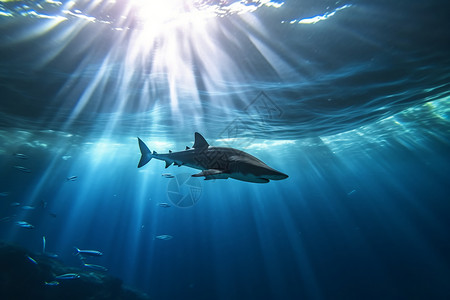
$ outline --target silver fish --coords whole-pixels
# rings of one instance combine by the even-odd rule
[[[44,255],[51,258],[57,258],[58,256],[57,254],[51,253],[50,252],[46,252],[46,239],[44,235],[42,239],[43,240],[43,244],[42,251],[43,255]]]
[[[169,240],[173,238],[171,235],[159,235],[155,237],[158,239],[163,240]]]
[[[9,204],[11,205],[9,206],[13,207],[20,206],[20,203],[16,202],[13,202]]]
[[[47,252],[45,252],[44,255],[50,258],[58,258],[58,254]]]
[[[346,194],[349,195],[349,196],[357,192],[356,191],[354,188],[353,190],[352,190]]]
[[[33,206],[29,206],[28,205],[20,207],[24,210],[33,210],[36,208]]]
[[[25,221],[17,221],[16,224],[17,225],[23,228],[32,229],[34,228],[34,226]]]
[[[0,222],[7,222],[11,220],[11,217],[9,216],[7,216],[2,218],[1,217]]]
[[[26,173],[31,173],[31,170],[25,167],[21,166],[15,166],[13,167],[20,171]]]
[[[55,277],[55,279],[60,280],[65,280],[76,279],[80,278],[80,275],[76,273],[68,273],[60,275],[59,275]]]
[[[169,173],[166,173],[162,174],[163,177],[168,178],[173,178],[175,177],[171,174]]]
[[[15,152],[14,157],[21,159],[28,159],[28,156],[24,154],[20,153],[16,153]]]
[[[42,208],[46,209],[44,208],[46,208],[48,203],[46,202],[48,201],[41,200],[40,205],[41,203]]]
[[[102,256],[103,254],[102,252],[95,250],[81,250],[75,247],[75,255],[79,255],[86,256],[84,255],[91,256]]]
[[[29,256],[27,256],[28,260],[30,260],[33,264],[37,265],[38,264],[36,260]]]
[[[71,177],[67,177],[66,180],[69,181],[76,181],[77,180],[77,176],[69,176]]]
[[[44,284],[47,286],[58,286],[59,284],[59,282],[57,281],[53,281],[49,282],[45,282]]]
[[[5,197],[9,196],[9,192],[0,192],[0,197]]]
[[[107,272],[108,270],[107,268],[99,265],[91,264],[84,264],[83,263],[84,267],[95,270],[100,271]]]
[[[158,206],[166,208],[171,207],[171,205],[167,203],[158,203]]]

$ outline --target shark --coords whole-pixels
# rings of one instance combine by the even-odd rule
[[[194,177],[204,177],[205,180],[222,179],[226,179],[230,178],[246,182],[261,183],[267,183],[271,180],[280,180],[288,178],[287,175],[270,167],[259,159],[243,151],[234,148],[226,147],[218,147],[210,146],[203,136],[199,133],[195,131],[195,140],[192,148],[186,147],[185,151],[173,152],[169,149],[169,153],[160,154],[155,151],[151,152],[145,143],[138,137],[138,143],[141,153],[141,157],[137,167],[140,168],[147,164],[153,158],[165,161],[165,169],[172,165],[181,166],[185,166],[200,170],[202,171],[191,176]]]

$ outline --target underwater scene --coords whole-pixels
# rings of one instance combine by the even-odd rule
[[[153,299],[157,300],[300,299],[450,299],[450,33],[450,2],[441,0],[418,1],[390,0],[248,0],[0,0],[0,299]]]

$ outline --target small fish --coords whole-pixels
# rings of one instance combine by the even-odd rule
[[[47,252],[45,252],[44,255],[50,258],[58,258],[58,254]]]
[[[23,221],[17,221],[16,224],[17,225],[23,228],[29,229],[33,229],[34,227],[33,225],[28,223],[29,222]]]
[[[64,274],[56,276],[55,279],[60,280],[65,280],[76,279],[80,278],[80,275],[76,273],[66,273],[68,274]]]
[[[173,238],[171,235],[159,235],[155,237],[158,239],[163,240],[169,240]]]
[[[20,207],[24,210],[33,210],[36,208],[33,206],[29,206],[28,205]]]
[[[53,258],[57,258],[58,256],[57,254],[46,252],[46,238],[44,235],[42,238],[43,243],[42,250],[42,254],[48,257]]]
[[[21,166],[14,166],[14,168],[22,172],[27,173],[31,173],[31,170],[25,167]]]
[[[11,204],[10,202],[10,207],[15,207],[20,206],[20,203],[16,202],[12,202]]]
[[[5,197],[9,196],[10,193],[8,192],[0,192],[0,197]]]
[[[76,181],[77,180],[77,176],[69,176],[71,177],[67,177],[66,180],[69,181]]]
[[[354,189],[347,194],[348,196],[349,194],[349,196],[355,193],[357,191]]]
[[[166,208],[171,207],[171,205],[167,203],[163,202],[164,203],[158,203],[158,206]]]
[[[42,208],[47,208],[47,202],[48,201],[42,200],[38,202],[40,203]]]
[[[11,217],[9,216],[7,216],[2,218],[1,217],[0,222],[7,222],[11,220]]]
[[[91,264],[83,264],[84,267],[95,270],[100,271],[107,272],[108,270],[107,268],[99,265]]]
[[[52,281],[50,282],[45,282],[43,283],[47,286],[58,286],[60,283],[57,281]]]
[[[95,250],[81,250],[75,247],[76,251],[75,255],[88,256],[102,256],[103,254],[102,252]]]
[[[62,157],[63,160],[67,160],[71,158],[71,156],[67,155],[63,156]]]
[[[162,176],[166,178],[174,178],[174,176],[172,174],[168,173],[163,173]]]
[[[21,159],[28,159],[28,156],[24,154],[20,153],[16,153],[15,152],[14,157]]]
[[[33,264],[37,265],[38,264],[36,260],[29,256],[27,256],[28,260],[30,260]]]
[[[49,215],[53,217],[54,218],[58,217],[57,216],[57,214],[55,213],[50,212]]]

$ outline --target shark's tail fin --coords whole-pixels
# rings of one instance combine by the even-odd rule
[[[141,156],[140,160],[138,164],[138,168],[142,167],[150,161],[152,157],[152,155],[150,151],[143,141],[139,138],[138,139],[139,147],[141,152]]]

